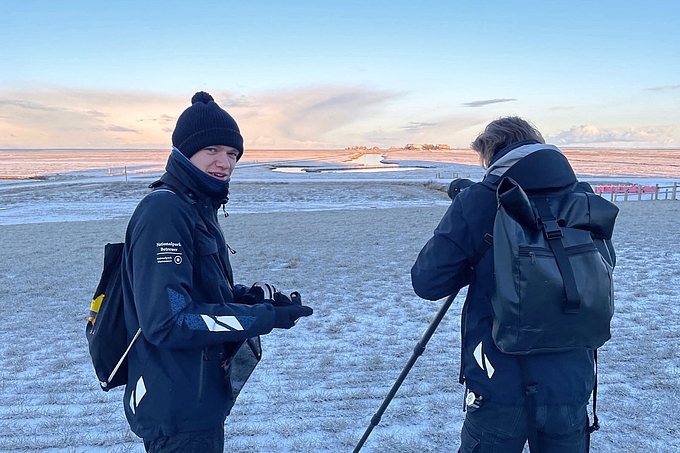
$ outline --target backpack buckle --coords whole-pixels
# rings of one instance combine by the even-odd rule
[[[542,222],[545,237],[549,240],[559,239],[563,237],[563,233],[561,228],[555,220],[551,220],[546,222]]]

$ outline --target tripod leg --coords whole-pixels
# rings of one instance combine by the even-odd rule
[[[446,300],[437,313],[434,319],[430,324],[420,340],[415,347],[413,353],[378,410],[372,418],[370,423],[359,442],[352,453],[358,453],[371,433],[374,427],[378,425],[382,416],[393,398],[418,358],[425,350],[427,344],[453,302],[457,294],[452,294]]]

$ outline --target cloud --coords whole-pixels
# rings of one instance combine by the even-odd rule
[[[673,139],[673,135],[678,136],[677,128],[671,126],[650,128],[600,129],[593,125],[587,124],[586,125],[574,126],[568,130],[560,132],[553,136],[546,137],[546,140],[558,145],[597,146],[619,146],[634,147],[669,146],[678,142]]]
[[[462,104],[464,106],[473,108],[480,107],[492,104],[510,102],[518,100],[514,98],[496,98],[498,99],[483,100],[467,102]]]
[[[85,111],[84,113],[93,117],[97,117],[99,118],[108,116],[105,113],[97,111],[98,110],[88,110],[90,111]]]
[[[668,91],[680,89],[680,84],[677,84],[673,85],[667,85],[657,86],[646,88],[645,89],[645,90],[650,91]]]
[[[106,127],[107,132],[108,131],[117,132],[129,132],[137,134],[139,134],[139,131],[137,130],[121,126],[116,126],[115,125]]]
[[[406,95],[402,92],[355,87],[337,86],[311,86],[283,91],[256,93],[248,96],[247,107],[230,110],[239,123],[247,147],[258,148],[286,148],[343,147],[355,145],[386,147],[403,145],[407,143],[468,143],[478,132],[477,127],[489,120],[478,114],[453,115],[449,114],[438,115],[436,111],[428,108],[426,116],[417,110],[399,104]]]
[[[128,92],[114,92],[98,90],[80,90],[57,87],[51,87],[40,90],[20,91],[0,91],[0,140],[2,146],[17,147],[149,147],[168,146],[170,136],[162,130],[170,117],[169,113],[187,107],[177,98],[150,93]],[[138,121],[150,119],[142,128]]]
[[[238,122],[247,148],[342,148],[353,145],[388,147],[414,143],[446,143],[457,147],[466,146],[492,118],[488,117],[496,108],[474,108],[499,103],[514,102],[516,98],[504,98],[477,100],[453,107],[440,103],[430,105],[406,92],[361,86],[316,85],[246,93],[211,89],[211,94]],[[74,147],[101,148],[124,147],[169,148],[177,117],[189,106],[192,92],[182,94],[48,87],[38,88],[0,89],[0,147]],[[557,132],[552,141],[564,145],[597,146],[680,146],[680,126],[669,121],[669,126],[598,128],[591,124],[570,127],[574,122],[550,125]],[[651,91],[667,92],[680,89],[680,84],[647,88]],[[568,109],[577,113],[579,107],[565,104],[551,107],[550,112]]]
[[[59,87],[52,87],[41,90],[0,91],[0,141],[4,147],[167,147],[178,116],[189,106],[190,95],[177,96],[155,93],[126,91],[82,90]],[[360,134],[374,129],[376,120],[389,106],[392,101],[401,97],[403,93],[359,87],[335,86],[310,86],[293,89],[243,94],[226,91],[210,93],[237,120],[247,147],[346,147],[347,135]]]
[[[473,114],[457,115],[444,115],[432,117],[425,121],[410,121],[405,125],[387,126],[365,133],[352,143],[370,146],[389,147],[401,147],[409,143],[444,143],[456,147],[464,147],[479,133],[488,120],[485,116]]]
[[[61,111],[65,109],[34,102],[24,100],[10,99],[0,99],[0,107],[15,107],[21,109],[33,110],[42,111]]]
[[[216,102],[223,108],[227,110],[231,108],[238,107],[249,107],[253,106],[253,101],[245,95],[236,96],[226,95],[219,98],[216,98]]]
[[[347,147],[347,134],[351,135],[366,129],[388,106],[394,100],[400,97],[402,93],[357,87],[331,86],[311,86],[282,91],[272,91],[254,94],[245,99],[241,106],[235,108],[229,111],[238,121],[247,146],[254,147]]]
[[[166,126],[170,126],[174,127],[177,118],[166,114],[162,114],[157,116],[152,117],[140,118],[136,119],[137,122],[143,123],[147,122],[156,123],[160,125]]]
[[[416,132],[420,131],[437,126],[437,123],[429,122],[410,122],[405,126],[401,126],[400,128],[405,130],[408,131]]]

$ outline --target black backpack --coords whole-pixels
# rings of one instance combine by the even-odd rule
[[[618,208],[596,194],[574,190],[575,186],[549,192],[540,191],[528,194],[511,177],[503,177],[497,187],[498,207],[494,222],[492,244],[494,252],[495,290],[491,297],[494,315],[492,335],[497,347],[504,353],[522,355],[564,351],[578,348],[597,349],[611,337],[610,324],[614,309],[612,272],[614,263],[605,242],[611,239]]]
[[[610,325],[614,309],[612,272],[615,263],[608,246],[619,210],[614,204],[593,193],[586,183],[575,183],[562,189],[526,191],[510,176],[502,176],[498,183],[483,181],[483,185],[496,191],[498,205],[492,233],[488,233],[472,259],[473,267],[491,246],[494,250],[494,290],[491,296],[493,311],[492,339],[501,352],[518,356],[525,394],[525,404],[529,418],[529,443],[531,452],[538,448],[535,408],[536,387],[530,375],[526,361],[526,355],[580,349],[593,349],[595,364],[595,385],[593,391],[593,423],[587,426],[587,450],[590,450],[590,434],[600,428],[597,413],[597,349],[611,338]],[[463,358],[459,382],[463,382]]]
[[[104,258],[104,267],[92,301],[86,328],[86,336],[93,366],[102,390],[107,391],[113,388],[127,384],[127,354],[134,343],[141,333],[141,327],[136,333],[129,344],[123,314],[123,298],[121,278],[121,268],[124,243],[110,243],[105,245]]]
[[[128,344],[127,330],[125,325],[121,271],[124,243],[107,243],[104,250],[104,267],[92,300],[86,327],[86,335],[91,360],[101,389],[107,392],[111,389],[128,384],[128,374],[127,355],[142,331],[138,329]],[[238,342],[223,343],[222,364],[226,379],[235,399],[261,359],[262,353],[261,343],[259,336]]]

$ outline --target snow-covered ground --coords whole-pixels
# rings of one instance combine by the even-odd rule
[[[268,164],[243,164],[233,179],[227,218],[220,217],[228,243],[237,253],[231,256],[237,282],[270,281],[286,291],[298,290],[316,313],[288,331],[277,331],[263,338],[264,358],[243,391],[226,425],[227,452],[350,452],[355,446],[440,306],[414,296],[408,270],[450,202],[441,188],[453,177],[481,178],[481,170],[470,165],[421,163],[427,167],[407,171],[340,173],[272,172]],[[122,411],[122,391],[101,392],[90,365],[84,332],[89,303],[101,270],[104,243],[122,240],[128,217],[156,174],[130,174],[127,182],[121,177],[80,173],[77,177],[38,181],[0,181],[0,452],[143,452],[142,444],[129,430]],[[615,273],[617,296],[612,339],[600,351],[598,410],[602,429],[593,435],[592,452],[680,452],[680,254],[677,231],[680,218],[680,201],[633,201],[618,204],[621,209],[614,238],[619,260]],[[461,293],[365,445],[363,452],[455,452],[462,418],[462,388],[457,384]]]

